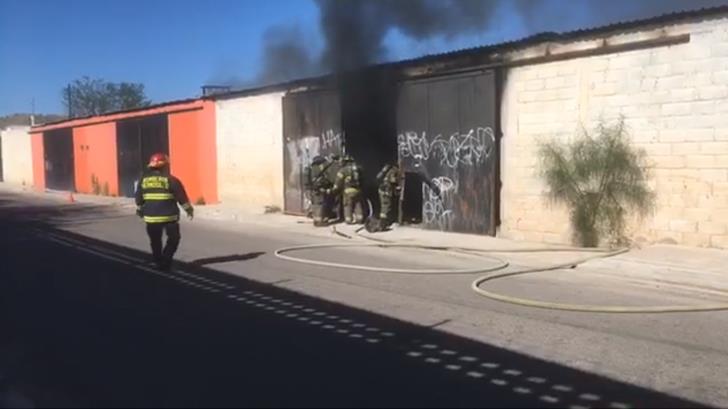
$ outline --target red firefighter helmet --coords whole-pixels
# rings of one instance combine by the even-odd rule
[[[169,163],[169,158],[166,154],[162,153],[154,153],[150,158],[148,166],[150,168],[156,169],[166,167]]]

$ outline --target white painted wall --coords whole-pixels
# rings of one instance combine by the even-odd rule
[[[504,237],[566,244],[570,239],[567,209],[550,205],[544,198],[545,186],[537,176],[537,140],[551,138],[568,139],[576,133],[580,123],[591,129],[600,119],[615,120],[623,114],[635,145],[646,150],[650,165],[651,185],[657,194],[657,210],[643,222],[633,222],[630,231],[632,237],[650,242],[664,241],[696,246],[728,248],[728,18],[658,28],[616,36],[608,39],[611,43],[642,40],[664,29],[667,35],[691,34],[690,43],[516,68],[508,71],[502,106],[502,176],[503,182],[500,235]],[[560,46],[563,51],[588,46],[587,41]]]
[[[216,117],[218,164],[218,186],[221,203],[227,204],[256,211],[263,211],[265,206],[277,206],[282,209],[284,204],[283,175],[283,147],[282,92],[221,100],[216,101]]]
[[[31,139],[29,133],[29,127],[25,126],[13,126],[0,131],[0,136],[2,140],[2,166],[4,181],[9,184],[31,186],[33,182],[32,160]]]

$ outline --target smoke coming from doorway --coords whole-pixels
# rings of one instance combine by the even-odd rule
[[[530,35],[545,31],[565,31],[648,17],[666,13],[726,4],[726,0],[610,0],[475,0],[314,0],[320,12],[319,26],[324,38],[324,50],[316,55],[303,39],[303,30],[299,27],[277,27],[268,31],[264,38],[264,57],[257,83],[272,83],[326,73],[352,69],[374,63],[382,62],[388,57],[386,41],[387,36],[393,29],[416,42],[437,38],[447,41],[463,36],[488,33],[501,29],[506,36],[513,25],[519,24],[521,28],[515,36]]]

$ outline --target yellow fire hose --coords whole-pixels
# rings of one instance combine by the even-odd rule
[[[504,250],[394,243],[378,240],[373,243],[336,243],[305,245],[283,248],[275,251],[275,256],[287,261],[325,267],[385,273],[413,275],[466,275],[482,273],[494,273],[505,269],[509,266],[509,262],[489,254],[560,252],[596,253],[590,256],[566,263],[523,270],[489,274],[478,278],[471,284],[471,289],[480,295],[493,300],[518,305],[553,310],[599,313],[663,313],[698,312],[728,310],[728,302],[696,305],[660,306],[622,306],[570,304],[541,301],[505,295],[486,290],[481,287],[486,282],[514,276],[571,268],[595,259],[612,257],[628,252],[628,248],[616,250],[561,248],[528,248]],[[409,269],[380,267],[323,261],[291,256],[288,253],[310,250],[317,250],[331,248],[352,248],[355,247],[406,248],[439,251],[454,254],[475,254],[496,262],[495,266],[466,269]],[[337,234],[349,237],[334,230]],[[372,240],[365,236],[360,236]]]

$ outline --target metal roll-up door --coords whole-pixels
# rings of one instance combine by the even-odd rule
[[[494,235],[496,226],[498,182],[497,178],[498,146],[496,131],[496,85],[494,72],[488,71],[454,76],[449,76],[400,83],[397,111],[398,154],[407,176],[404,197],[403,209],[411,209],[413,201],[419,207],[419,218],[425,228],[446,231]]]
[[[72,127],[43,132],[44,162],[46,186],[50,190],[69,191],[75,191],[74,162],[73,135]]]
[[[117,155],[119,186],[119,192],[121,196],[130,197],[134,196],[136,184],[146,166],[148,160],[152,154],[159,152],[169,154],[169,141],[167,119],[167,115],[158,115],[144,118],[124,120],[117,123]]]

